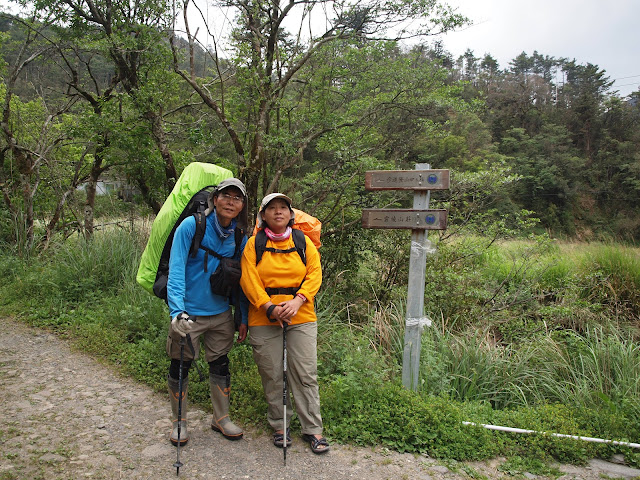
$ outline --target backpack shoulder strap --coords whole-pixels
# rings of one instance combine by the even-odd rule
[[[292,229],[292,235],[295,247],[287,250],[282,250],[266,247],[267,241],[267,237],[264,230],[259,230],[256,234],[255,246],[256,256],[256,266],[261,260],[264,252],[268,251],[276,253],[288,253],[296,251],[305,265],[306,265],[306,241],[304,233],[297,229]]]
[[[256,263],[256,266],[261,260],[264,252],[266,248],[267,238],[266,234],[262,228],[256,233],[255,238]]]
[[[197,206],[196,212],[193,215],[196,224],[195,233],[191,245],[189,253],[190,257],[195,257],[200,247],[206,231],[206,217],[205,213],[206,207],[206,202],[200,201]]]
[[[234,231],[235,249],[234,253],[233,258],[239,259],[239,255],[241,246],[242,246],[242,240],[245,234],[243,229],[236,227]]]
[[[292,233],[294,244],[299,255],[305,266],[306,264],[306,243],[305,234],[300,230],[293,228]]]

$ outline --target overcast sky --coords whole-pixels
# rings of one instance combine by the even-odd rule
[[[456,58],[469,48],[480,58],[489,53],[497,60],[501,69],[507,68],[510,61],[524,51],[530,56],[536,49],[539,54],[560,58],[575,59],[580,64],[592,63],[605,70],[608,77],[615,82],[612,89],[619,90],[621,97],[640,89],[640,0],[442,0],[473,21],[475,25],[460,31],[449,33],[442,37],[444,47]]]

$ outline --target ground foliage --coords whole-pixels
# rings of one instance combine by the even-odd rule
[[[496,424],[538,431],[633,441],[640,435],[640,384],[637,314],[622,298],[638,291],[637,279],[632,278],[614,302],[603,302],[601,295],[585,296],[584,286],[606,276],[603,292],[620,283],[617,274],[629,281],[626,271],[633,271],[638,251],[617,245],[540,245],[521,241],[486,249],[487,238],[476,238],[464,249],[444,248],[434,261],[449,264],[458,251],[456,277],[476,294],[454,291],[428,306],[434,325],[424,334],[419,392],[410,392],[399,385],[404,314],[401,299],[388,302],[386,307],[373,297],[367,310],[355,304],[365,299],[343,299],[338,285],[323,288],[317,299],[319,319],[319,368],[323,416],[327,434],[336,441],[381,445],[403,452],[419,452],[450,460],[486,459],[499,454],[513,457],[514,469],[526,458],[580,463],[591,457],[623,453],[631,464],[638,463],[637,452],[624,446],[602,445],[538,434],[520,435],[491,431],[462,422]],[[165,305],[135,284],[134,277],[144,237],[123,230],[97,236],[87,244],[83,238],[57,245],[47,255],[26,260],[10,254],[1,256],[3,312],[69,337],[80,349],[114,364],[127,373],[163,392],[168,364],[164,348],[169,319]],[[268,429],[261,386],[249,345],[239,345],[230,353],[235,383],[232,408],[242,423]],[[498,313],[486,299],[499,298],[494,289],[509,277],[509,289],[533,292],[526,304],[504,300]],[[199,382],[194,369],[190,398],[208,408],[207,382]],[[512,263],[513,252],[536,251],[535,268],[520,269]],[[380,273],[370,258],[357,275],[373,284]],[[430,291],[448,287],[446,276],[429,278]],[[568,322],[573,310],[592,313],[580,321]],[[556,266],[553,277],[540,274],[551,264]],[[481,246],[483,254],[470,255],[471,245]],[[613,261],[622,268],[607,271],[607,264]],[[93,272],[88,278],[79,271]],[[549,287],[554,286],[552,302]]]

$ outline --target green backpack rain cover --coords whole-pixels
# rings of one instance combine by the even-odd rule
[[[205,187],[219,184],[223,180],[233,177],[233,173],[229,170],[213,164],[193,162],[184,169],[172,191],[167,198],[153,222],[148,242],[142,255],[136,279],[144,289],[153,294],[153,288],[163,251],[168,240],[180,216],[192,197]]]

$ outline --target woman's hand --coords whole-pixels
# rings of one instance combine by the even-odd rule
[[[303,299],[297,296],[292,299],[284,302],[279,305],[280,309],[276,308],[275,310],[279,310],[278,315],[278,319],[290,323],[291,319],[297,314],[299,309],[302,305],[304,303]]]
[[[277,304],[279,305],[270,304],[275,306],[271,311],[270,320],[274,322],[277,321],[281,328],[283,328],[285,323],[288,324],[292,321],[289,317],[288,319],[282,316],[283,308],[283,304]]]
[[[270,319],[277,321],[282,328],[286,324],[290,324],[292,319],[297,313],[304,301],[301,297],[297,296],[292,299],[281,303],[282,304],[274,304],[270,302],[262,306],[265,311],[265,315],[270,309]]]
[[[276,305],[270,301],[265,304],[262,307],[265,312],[265,314],[270,321],[274,323],[277,321],[280,322],[280,326],[282,326],[282,321],[280,317],[280,313],[282,309],[281,305]]]

